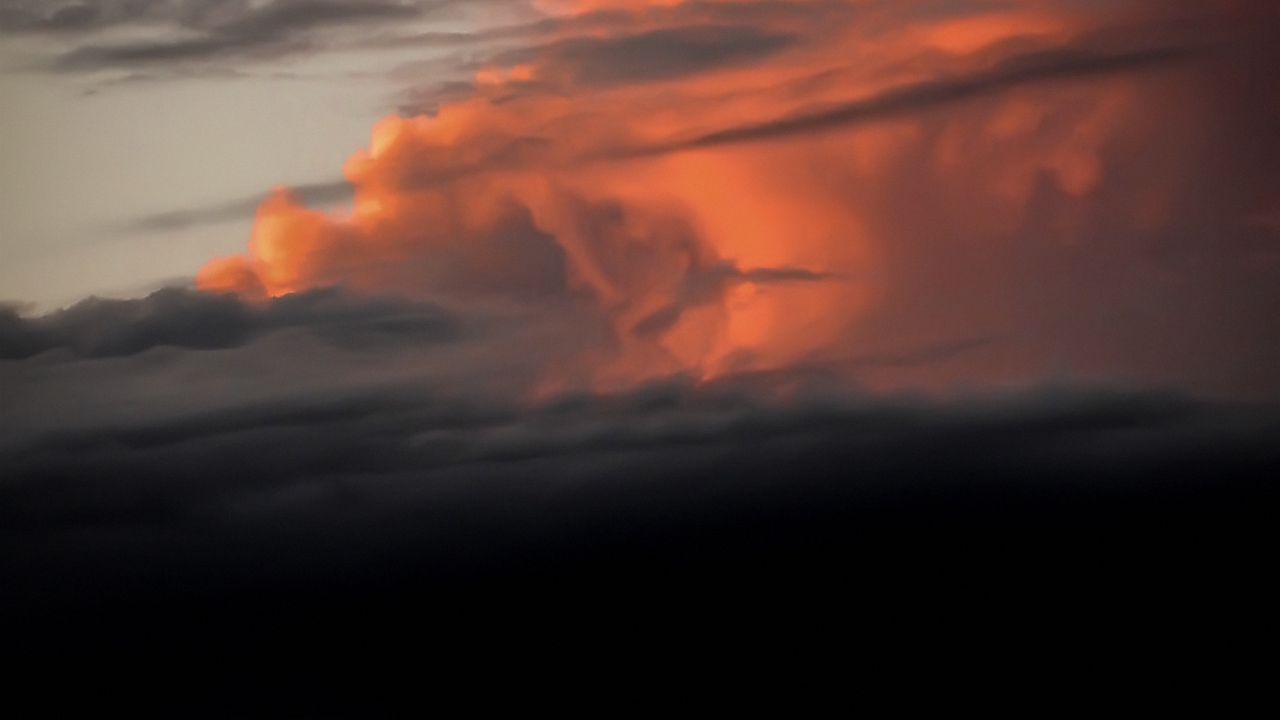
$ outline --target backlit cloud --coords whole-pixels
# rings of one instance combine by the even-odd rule
[[[1264,212],[1270,200],[1249,194],[1277,170],[1278,144],[1242,104],[1277,92],[1249,70],[1268,46],[1250,24],[1272,11],[1250,2],[1219,10],[1129,1],[1104,9],[1064,2],[961,4],[946,10],[920,3],[552,3],[546,24],[523,50],[500,49],[475,76],[470,95],[442,102],[433,114],[385,120],[344,170],[355,191],[354,212],[325,215],[280,194],[262,204],[249,254],[212,263],[200,276],[204,288],[270,296],[333,284],[416,296],[566,294],[610,321],[620,339],[616,357],[598,369],[602,377],[636,379],[681,368],[712,377],[729,369],[780,367],[816,355],[846,356],[860,349],[926,342],[955,326],[1026,339],[1015,356],[1001,358],[979,381],[1057,371],[1145,376],[1221,389],[1275,386],[1265,367],[1280,345],[1252,309],[1275,288],[1276,263],[1250,261],[1263,248],[1238,219]],[[690,305],[687,291],[716,266],[751,272],[801,271],[823,282],[733,282]],[[1258,364],[1241,374],[1190,348],[1222,343],[1249,347]],[[1229,278],[1190,269],[1203,262],[1243,268]],[[1154,306],[1181,308],[1156,321],[1145,315]],[[1239,241],[1209,240],[1226,231]]]

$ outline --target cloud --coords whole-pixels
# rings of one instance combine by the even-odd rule
[[[1026,85],[1135,72],[1185,62],[1205,52],[1203,47],[1170,47],[1124,54],[1048,53],[1012,57],[993,70],[977,75],[903,87],[818,112],[792,116],[763,123],[723,129],[692,138],[644,146],[605,149],[588,153],[576,162],[625,159],[737,144],[781,139],[916,114]],[[258,194],[212,206],[154,214],[132,221],[121,229],[130,232],[159,232],[252,217],[263,196]],[[537,150],[547,142],[536,138],[517,139],[469,166],[431,170],[405,178],[402,182],[406,187],[446,183],[494,169],[517,169],[538,162]],[[336,181],[289,187],[289,192],[304,204],[321,206],[350,200],[353,192],[349,181]],[[627,59],[628,72],[649,73],[655,70],[635,61],[629,52],[621,52],[619,57]],[[582,61],[593,73],[612,72],[592,62]],[[667,58],[683,56],[665,47],[660,53]],[[590,42],[606,45],[612,40],[595,40]]]
[[[497,65],[510,65],[537,60],[542,76],[548,79],[573,85],[600,86],[669,80],[728,66],[759,60],[795,44],[799,38],[781,33],[771,33],[751,26],[700,26],[664,28],[613,37],[573,37],[556,41],[546,46],[507,52],[493,59]]]
[[[246,303],[232,296],[207,294],[180,288],[168,288],[140,299],[114,300],[91,298],[44,316],[24,318],[11,309],[0,309],[0,360],[21,360],[60,349],[82,359],[130,356],[158,347],[211,350],[240,347],[263,335],[300,327],[335,345],[376,349],[388,343],[444,342],[456,336],[458,329],[455,319],[441,308],[389,298],[351,298],[332,288],[291,296],[258,305]]]
[[[2,28],[11,31],[75,32],[99,26],[102,17],[102,7],[87,3],[66,3],[62,4],[46,3],[37,4],[20,0],[8,0],[0,6],[0,20],[4,20]]]
[[[675,624],[680,616],[652,603],[662,596],[775,612],[861,607],[870,592],[939,603],[934,581],[1008,593],[1033,582],[1112,591],[1143,578],[1258,569],[1275,509],[1280,414],[1274,406],[1212,403],[1177,394],[1051,389],[959,401],[875,398],[833,386],[829,375],[792,373],[726,378],[709,384],[678,377],[612,395],[579,392],[535,403],[460,401],[446,387],[420,383],[361,390],[340,374],[326,391],[248,403],[216,413],[189,405],[178,414],[126,419],[122,406],[108,422],[74,421],[0,450],[6,478],[0,489],[6,611],[23,613],[25,627],[10,641],[39,655],[56,639],[79,639],[78,652],[125,657],[169,648],[180,639],[208,654],[222,642],[294,652],[325,617],[325,645],[373,622],[389,631],[417,617],[436,627],[438,612],[478,622],[514,602],[564,633],[621,609]],[[614,599],[594,611],[573,601],[604,592]],[[206,604],[218,610],[195,624],[181,615]],[[112,363],[112,372],[142,372],[139,359]],[[453,641],[451,629],[433,629],[438,644]],[[55,400],[56,386],[34,388]]]
[[[640,336],[652,336],[659,335],[675,326],[686,311],[697,307],[722,303],[728,290],[737,285],[765,286],[781,283],[805,283],[834,280],[831,276],[801,268],[758,268],[744,271],[730,263],[720,263],[709,267],[697,269],[686,276],[679,287],[674,291],[672,301],[637,321],[631,331]]]
[[[0,445],[0,538],[23,551],[13,586],[37,594],[77,586],[76,572],[102,573],[106,584],[135,582],[115,572],[160,545],[171,550],[146,572],[214,588],[285,570],[302,588],[394,557],[429,575],[454,562],[479,573],[513,572],[526,561],[564,569],[656,550],[663,565],[699,548],[704,533],[729,532],[705,562],[749,563],[756,529],[800,554],[812,530],[842,546],[862,541],[858,523],[874,520],[906,532],[939,519],[973,530],[989,522],[1025,529],[1050,516],[1075,524],[1078,502],[1125,508],[1126,498],[1159,499],[1252,497],[1274,484],[1280,411],[1274,404],[1212,401],[1173,391],[1040,385],[946,397],[869,393],[856,383],[857,371],[948,363],[997,343],[996,337],[974,337],[769,371],[734,372],[708,381],[681,372],[610,393],[551,381],[620,339],[589,332],[575,305],[463,304],[454,308],[328,289],[256,303],[173,288],[133,301],[92,300],[39,318],[0,315],[0,390],[5,390]],[[824,282],[807,272],[763,272],[773,282]],[[230,553],[213,569],[197,561],[206,552]],[[740,281],[754,273],[723,267],[710,273]]]
[[[624,155],[648,155],[779,139],[789,136],[810,136],[818,132],[917,113],[1026,85],[1048,83],[1134,72],[1184,61],[1199,54],[1202,49],[1190,47],[1170,47],[1114,55],[1068,52],[1040,53],[1016,56],[1005,61],[996,69],[971,76],[946,81],[925,83],[894,89],[880,95],[811,113],[802,114],[762,123],[724,129],[686,140],[623,152]]]
[[[388,22],[417,17],[422,10],[416,4],[397,2],[347,2],[340,0],[277,0],[264,5],[244,5],[237,14],[211,13],[212,21],[206,23],[202,14],[179,16],[194,20],[205,32],[199,36],[181,39],[106,45],[84,45],[61,55],[54,64],[57,69],[71,71],[95,70],[116,67],[133,67],[197,61],[259,53],[281,53],[311,46],[298,36],[312,30],[363,23]]]
[[[708,379],[729,372],[785,368],[812,358],[884,358],[954,337],[1018,338],[957,353],[945,363],[864,362],[858,375],[881,389],[1027,381],[1048,376],[1132,377],[1229,395],[1275,392],[1280,340],[1260,315],[1275,295],[1274,235],[1263,224],[1243,222],[1275,207],[1267,188],[1280,170],[1260,98],[1276,96],[1276,86],[1251,71],[1273,52],[1242,13],[1131,3],[1113,11],[1048,1],[1032,8],[1010,5],[812,4],[688,3],[673,7],[583,7],[475,52],[476,77],[427,115],[385,119],[343,169],[355,196],[351,211],[318,212],[285,193],[263,203],[245,254],[211,262],[198,278],[205,289],[269,296],[338,284],[363,292],[569,303],[616,342],[585,375],[601,387],[617,387],[682,370]],[[800,37],[807,43],[764,41]]]
[[[162,212],[138,218],[123,224],[119,228],[120,233],[135,234],[158,233],[251,218],[262,201],[263,192],[252,195],[208,206]],[[324,206],[348,202],[352,197],[352,188],[344,179],[334,181],[290,186],[289,191],[301,201],[314,206]]]
[[[21,32],[77,32],[96,28],[114,19],[119,11],[133,10],[131,15],[135,17],[143,15],[160,3],[150,2],[135,3],[131,6],[125,3],[95,2],[33,2],[29,0],[3,0],[0,4],[0,30],[8,33]]]
[[[848,610],[877,591],[916,600],[927,615],[958,594],[1018,598],[1032,577],[1049,589],[1111,590],[1154,567],[1168,577],[1258,574],[1274,541],[1280,377],[1280,276],[1274,222],[1280,88],[1267,73],[1276,51],[1251,4],[822,2],[549,3],[543,21],[480,32],[430,80],[450,85],[429,114],[384,120],[344,169],[345,181],[268,195],[243,254],[209,262],[191,288],[125,301],[92,300],[36,318],[0,311],[0,600],[21,610],[37,646],[106,648],[244,647],[294,621],[285,646],[329,645],[325,630],[374,621],[391,638],[416,621],[440,634],[461,615],[490,622],[523,609],[543,628],[582,612],[604,628],[707,594],[716,614],[747,607],[736,634],[768,617],[849,617],[864,628],[881,615]],[[244,6],[199,20],[191,57],[283,50],[310,28],[355,19],[297,4],[291,15],[258,16]],[[140,220],[151,231],[232,217],[251,208],[242,200]],[[172,622],[191,602],[215,609],[208,624]],[[141,639],[136,626],[185,628],[193,637]],[[352,207],[323,211],[308,206],[346,198]],[[812,612],[826,598],[840,613]]]

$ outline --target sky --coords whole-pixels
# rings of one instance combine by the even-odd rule
[[[252,211],[228,212],[200,224],[152,227],[148,218],[231,204],[250,208],[274,186],[331,182],[347,154],[367,140],[370,125],[393,108],[401,85],[393,77],[399,64],[441,56],[444,49],[419,47],[369,52],[368,43],[387,29],[374,23],[359,37],[337,42],[332,35],[345,33],[342,15],[271,19],[270,8],[247,3],[6,3],[0,33],[0,93],[5,99],[0,158],[5,167],[0,243],[6,261],[0,275],[0,296],[47,309],[71,303],[89,294],[129,296],[190,275],[210,253],[229,252],[248,235]],[[189,38],[203,27],[231,23],[241,16],[267,18],[262,41],[198,55],[186,63],[167,59],[91,63],[61,69],[59,58],[96,45],[165,43]],[[448,31],[473,25],[461,13],[447,11],[419,19],[397,17],[396,26]],[[306,34],[308,43],[343,45],[326,52],[276,54],[276,47],[300,42]],[[60,27],[51,17],[85,6],[83,24]],[[361,2],[349,18],[359,28]]]
[[[987,558],[974,577],[997,584],[1028,562],[1079,574],[1104,556],[1117,579],[1135,557],[1171,572],[1205,534],[1233,569],[1270,541],[1280,422],[1280,107],[1278,5],[1261,0],[189,0],[0,1],[0,533],[17,606],[74,608],[88,620],[64,633],[111,632],[100,620],[127,606],[132,618],[169,617],[174,596],[237,609],[218,628],[242,631],[266,585],[301,616],[329,612],[328,598],[432,597],[444,587],[462,607],[490,593],[595,587],[741,589],[766,578],[841,596],[862,586],[836,569],[878,547],[877,578],[919,562],[946,576],[967,556]]]

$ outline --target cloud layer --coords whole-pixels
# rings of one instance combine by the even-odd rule
[[[505,323],[463,323],[470,331],[445,337],[402,330],[405,307],[330,294],[239,311],[260,318],[290,317],[249,341],[156,346],[126,357],[73,357],[55,350],[23,361],[0,361],[3,482],[0,486],[0,607],[22,623],[6,636],[31,670],[48,658],[69,674],[86,661],[101,680],[160,662],[156,679],[207,671],[268,676],[289,707],[308,706],[329,694],[280,685],[281,666],[303,674],[306,686],[333,675],[326,662],[392,650],[412,637],[454,660],[513,642],[539,647],[603,638],[616,653],[646,639],[664,643],[705,636],[711,626],[758,648],[767,634],[813,621],[828,639],[847,621],[864,645],[877,627],[901,642],[897,625],[947,610],[964,618],[1022,619],[1141,588],[1159,608],[1224,591],[1258,599],[1273,542],[1280,410],[1273,404],[1207,402],[1176,393],[1048,387],[966,398],[887,397],[851,389],[843,374],[820,368],[737,375],[708,383],[680,375],[615,394],[520,395],[535,379],[512,371],[558,349],[550,342],[515,344]],[[963,346],[862,360],[864,366],[945,362]],[[333,343],[335,314],[383,337],[381,343]],[[255,691],[238,686],[212,703],[258,702]]]

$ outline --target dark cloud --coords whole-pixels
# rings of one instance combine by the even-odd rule
[[[407,562],[397,572],[490,572],[635,559],[635,553],[707,553],[706,562],[744,562],[756,530],[767,530],[768,543],[808,545],[810,532],[850,549],[863,538],[858,522],[887,523],[897,534],[940,520],[971,533],[989,521],[1022,533],[1047,517],[1070,527],[1104,507],[1121,512],[1164,512],[1189,498],[1222,500],[1239,492],[1275,498],[1280,407],[1208,400],[1177,393],[1044,387],[947,400],[866,395],[848,382],[848,366],[926,365],[986,347],[998,338],[974,337],[783,370],[733,374],[710,382],[677,375],[611,395],[583,389],[530,400],[539,372],[504,389],[502,381],[571,353],[564,340],[530,342],[526,318],[508,324],[405,300],[362,298],[328,289],[250,305],[229,297],[170,288],[138,301],[92,300],[37,319],[0,315],[0,389],[10,398],[0,413],[0,538],[25,552],[11,557],[24,582],[8,584],[9,598],[33,598],[73,581],[56,570],[73,561],[108,585],[134,582],[116,564],[142,560],[159,582],[254,582],[282,570],[301,583],[342,581],[366,562]],[[802,270],[745,271],[727,266],[712,275],[756,282],[825,280]],[[36,353],[61,348],[81,360],[62,364]]]
[[[844,372],[821,366],[735,375],[708,382],[678,375],[613,394],[574,390],[532,400],[529,392],[582,326],[557,339],[521,334],[554,313],[548,307],[498,323],[407,301],[360,299],[335,290],[288,296],[263,305],[168,289],[141,301],[92,301],[36,320],[0,315],[0,347],[19,357],[0,364],[0,608],[21,623],[6,633],[6,647],[32,662],[88,660],[104,680],[136,662],[163,662],[153,681],[217,666],[276,677],[278,662],[304,672],[308,687],[325,674],[307,661],[373,652],[386,638],[429,637],[433,653],[492,647],[487,638],[544,630],[560,643],[611,628],[610,643],[706,631],[702,607],[737,633],[806,617],[824,624],[852,615],[858,626],[892,608],[929,614],[949,592],[982,599],[957,607],[967,617],[985,601],[1038,584],[1062,597],[1063,586],[1108,593],[1159,577],[1209,582],[1257,568],[1275,539],[1280,409],[1272,405],[1213,402],[1176,393],[1043,387],[950,400],[871,396],[850,388]],[[943,362],[991,342],[973,338],[857,358],[865,366]],[[711,276],[760,283],[826,280],[804,270],[719,268]],[[31,352],[53,345],[79,354],[74,363]],[[286,691],[291,708],[317,696]],[[243,694],[229,690],[218,696],[234,704]]]
[[[825,375],[797,373],[743,375],[705,384],[674,377],[619,395],[576,394],[533,405],[467,402],[421,386],[359,391],[337,384],[327,394],[119,425],[66,427],[5,451],[5,532],[11,536],[105,525],[218,525],[332,514],[341,522],[438,514],[435,501],[506,505],[515,492],[530,504],[513,512],[530,522],[550,506],[591,497],[654,513],[683,496],[701,496],[710,522],[720,502],[783,507],[788,503],[865,502],[884,493],[961,493],[977,504],[1007,494],[1034,506],[1057,493],[1105,496],[1168,492],[1180,482],[1212,484],[1245,469],[1274,484],[1261,470],[1275,468],[1280,458],[1272,440],[1280,427],[1280,415],[1271,407],[1211,403],[1173,394],[1052,390],[978,400],[946,402],[873,399],[838,390]],[[447,552],[460,544],[424,539],[456,529],[421,527],[426,552]],[[324,498],[359,498],[358,506],[327,506]],[[1163,477],[1160,471],[1195,467],[1195,473]],[[572,492],[562,498],[554,489],[571,480]],[[472,518],[480,527],[495,519]],[[556,512],[586,511],[562,506]]]
[[[263,29],[274,30],[290,25],[302,26],[361,17],[357,4],[340,0],[270,0],[263,2],[248,0],[0,0],[0,32],[40,32],[83,33],[117,25],[138,24],[166,24],[198,30],[225,28],[249,34]],[[365,4],[373,7],[372,15],[393,5],[412,7],[427,4],[408,0],[404,2],[374,2]],[[435,2],[428,5],[441,6],[448,2]]]
[[[1047,591],[1114,594],[1158,579],[1209,582],[1247,572],[1273,542],[1280,416],[1273,407],[1224,405],[1164,394],[1046,391],[997,399],[945,402],[874,400],[834,392],[817,376],[696,383],[676,378],[617,396],[577,395],[527,407],[459,405],[422,389],[323,396],[171,421],[81,428],[4,450],[0,514],[7,611],[23,613],[25,629],[9,639],[30,654],[192,657],[190,668],[223,654],[282,653],[305,662],[311,648],[347,652],[385,638],[423,631],[437,651],[496,633],[543,628],[561,641],[614,624],[684,633],[703,626],[687,613],[704,603],[738,629],[820,615],[824,624],[851,612],[884,612],[875,599],[935,613],[944,599],[967,616],[993,597],[1041,586]]]
[[[21,359],[60,349],[85,359],[135,355],[157,346],[208,350],[238,347],[266,334],[293,328],[302,328],[340,346],[375,348],[387,342],[437,342],[453,338],[458,330],[454,317],[434,306],[390,299],[355,299],[337,290],[323,290],[289,296],[258,305],[246,303],[232,296],[209,294],[171,287],[141,299],[117,300],[90,298],[61,311],[33,318],[20,317],[13,309],[0,309],[0,360]]]
[[[474,72],[489,67],[511,67],[530,63],[538,67],[538,78],[507,82],[488,96],[491,102],[504,103],[532,95],[561,94],[577,89],[604,89],[620,86],[672,80],[756,62],[797,44],[797,35],[746,26],[696,24],[684,27],[665,27],[643,32],[628,31],[627,16],[614,13],[590,13],[585,16],[500,28],[473,34],[428,33],[394,40],[395,44],[434,46],[469,44],[485,48],[450,60],[408,65],[399,72],[406,74],[411,67],[416,77],[450,74],[461,78],[409,89],[400,108],[401,114],[412,115],[437,112],[441,104],[475,95]],[[610,28],[612,35],[591,35],[593,28]],[[585,35],[556,37],[572,28]],[[510,40],[522,40],[525,44],[510,48]]]
[[[762,123],[724,129],[696,137],[623,152],[623,156],[642,156],[800,136],[918,113],[1024,86],[1142,71],[1185,61],[1204,53],[1206,49],[1198,47],[1169,47],[1150,50],[1100,54],[1084,51],[1058,51],[1018,55],[1002,62],[993,70],[965,77],[921,83],[891,90],[873,97],[813,112],[803,113]]]
[[[733,286],[747,283],[764,286],[782,283],[799,283],[836,280],[829,275],[800,268],[758,268],[744,270],[731,263],[722,262],[703,268],[696,268],[688,272],[674,294],[672,302],[639,320],[631,330],[641,337],[658,335],[672,328],[687,310],[723,301],[725,293]]]
[[[141,217],[124,224],[119,231],[127,233],[146,233],[167,232],[191,227],[251,218],[267,193],[263,192],[213,205],[188,209],[169,211]],[[291,186],[289,191],[302,202],[312,206],[321,207],[350,201],[354,195],[350,184],[343,180]]]
[[[642,33],[610,37],[577,37],[558,41],[544,47],[524,49],[499,55],[495,60],[500,66],[537,60],[541,71],[557,81],[589,86],[604,86],[675,79],[694,74],[759,60],[795,44],[799,38],[786,34],[769,32],[750,26],[696,26],[664,28]]]
[[[47,30],[59,31],[83,29],[94,25],[99,18],[99,9],[86,4],[72,4],[54,8],[47,16],[35,20],[35,26]]]
[[[75,32],[94,29],[110,24],[118,18],[138,18],[143,17],[161,3],[143,0],[132,3],[91,1],[63,2],[40,0],[1,0],[0,5],[0,32]]]
[[[397,2],[349,2],[342,0],[279,0],[258,9],[246,4],[239,13],[224,18],[222,14],[214,14],[216,20],[202,36],[188,39],[107,45],[85,45],[62,55],[56,62],[56,67],[63,70],[92,70],[108,67],[129,67],[211,59],[248,53],[279,52],[308,47],[301,35],[310,30],[366,22],[386,22],[415,17],[422,11],[417,5]]]
[[[1280,426],[1275,408],[1211,403],[1171,394],[1053,390],[959,402],[883,400],[840,391],[822,373],[745,374],[705,385],[682,378],[659,381],[619,395],[574,394],[531,406],[461,402],[440,392],[408,387],[359,392],[336,385],[328,394],[117,426],[66,428],[6,453],[8,510],[5,527],[53,527],[87,516],[106,517],[91,507],[102,500],[123,506],[165,495],[166,514],[142,521],[163,523],[212,510],[212,523],[253,511],[253,505],[303,484],[324,493],[355,493],[372,503],[434,493],[452,477],[476,477],[475,493],[488,495],[483,477],[502,487],[513,478],[543,478],[538,485],[610,471],[580,492],[608,494],[632,474],[650,475],[641,468],[688,468],[684,479],[732,496],[763,480],[750,471],[752,457],[772,458],[761,467],[780,468],[781,459],[813,456],[804,466],[825,481],[848,484],[819,491],[837,493],[892,489],[877,473],[932,446],[948,460],[922,459],[919,464],[939,470],[919,480],[944,487],[970,472],[985,472],[1034,496],[1047,489],[1090,492],[1090,473],[1124,476],[1123,482],[1161,482],[1146,471],[1204,454],[1230,465],[1280,462],[1270,437]],[[647,493],[684,492],[654,475]],[[92,490],[96,478],[117,478],[120,487]],[[724,464],[725,475],[710,473],[708,464]],[[1120,484],[1106,493],[1146,489]],[[786,387],[791,399],[779,400],[778,389]],[[308,512],[305,504],[282,512]],[[117,522],[139,522],[136,513]]]

